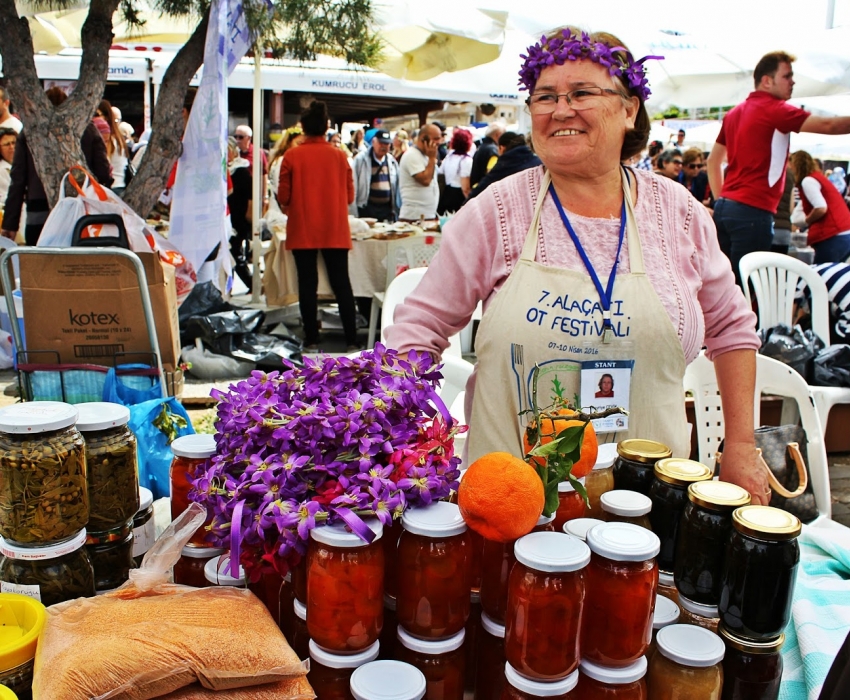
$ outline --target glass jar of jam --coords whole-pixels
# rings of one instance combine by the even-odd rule
[[[719,625],[720,618],[717,606],[711,605],[705,605],[694,602],[684,596],[680,595],[679,602],[681,613],[679,622],[682,624],[689,624],[705,628],[717,634]]]
[[[694,700],[720,700],[723,681],[722,660],[725,652],[724,645],[719,636],[703,628],[690,625],[676,624],[661,629],[657,636],[657,651],[650,662],[647,680],[649,698],[661,700],[675,700],[679,698],[690,698]]]
[[[276,624],[280,627],[280,604],[281,588],[283,584],[283,579],[277,571],[267,571],[254,583],[248,582],[247,586],[249,590],[263,602]]]
[[[96,592],[102,592],[114,589],[120,586],[129,579],[129,570],[134,567],[133,555],[133,542],[132,519],[124,524],[104,532],[93,533],[87,532],[86,546],[94,571]]]
[[[404,529],[399,540],[398,555],[398,577],[397,616],[399,625],[412,635],[422,638],[444,638],[453,636],[464,628],[470,611],[471,545],[466,526],[457,505],[444,502],[436,502],[426,507],[406,510],[402,519]]]
[[[668,598],[677,604],[679,599],[679,594],[675,584],[674,576],[672,572],[665,572],[659,571],[658,595]]]
[[[517,561],[510,574],[507,605],[505,646],[507,661],[522,675],[535,680],[551,681],[565,678],[577,668],[579,659],[579,633],[585,596],[585,569],[591,557],[587,544],[561,533],[539,532],[518,539],[513,550]]]
[[[0,535],[11,545],[38,546],[70,540],[86,527],[89,517],[89,508],[84,441],[76,427],[77,409],[69,404],[51,401],[38,401],[11,405],[0,409],[0,504]]]
[[[600,496],[614,489],[614,477],[613,473],[614,463],[617,458],[617,445],[613,443],[599,444],[597,459],[593,469],[585,476],[585,487],[588,499],[587,514],[594,518],[600,518]]]
[[[422,671],[425,676],[427,686],[426,697],[444,700],[463,700],[465,685],[465,651],[464,647],[465,630],[449,638],[440,640],[425,640],[414,637],[399,626],[397,633],[399,642],[397,659],[408,663]]]
[[[587,505],[583,496],[575,490],[574,486],[568,480],[558,483],[558,492],[559,504],[554,519],[554,529],[559,532],[563,532],[563,527],[566,522],[579,518],[585,517],[587,509]],[[584,486],[585,484],[585,476],[577,480]]]
[[[187,545],[183,547],[180,558],[175,564],[173,570],[173,583],[200,588],[210,586],[205,576],[204,567],[211,558],[219,556],[225,552],[224,548],[201,547],[195,547]]]
[[[279,593],[279,606],[280,614],[279,627],[281,631],[287,639],[291,639],[294,614],[293,608],[294,596],[294,590],[291,581],[292,579],[290,570],[283,578]]]
[[[688,488],[688,500],[682,518],[677,539],[674,567],[674,580],[679,593],[694,602],[709,605],[717,605],[720,598],[721,577],[727,544],[732,531],[732,514],[735,509],[751,502],[749,493],[737,485],[720,481],[703,481],[691,484]]]
[[[576,696],[582,700],[647,700],[647,691],[645,677],[648,665],[646,657],[641,657],[629,666],[617,668],[606,667],[584,660],[580,663],[579,672],[579,678],[576,690]]]
[[[766,506],[746,506],[736,510],[733,515],[733,530],[727,546],[722,578],[719,608],[723,624],[732,633],[757,641],[766,641],[776,638],[784,629],[790,618],[791,603],[800,556],[797,538],[801,530],[801,522],[797,517],[783,510]]]
[[[381,541],[383,526],[376,518],[365,521],[376,537],[370,544],[346,529],[345,524],[323,525],[311,529],[307,557],[307,592],[308,628],[312,639],[322,648],[333,653],[349,653],[362,651],[377,642],[383,623],[384,550]]]
[[[659,460],[671,457],[672,453],[671,449],[662,443],[656,441],[640,439],[626,439],[617,444],[618,457],[614,464],[613,470],[615,489],[636,491],[648,496],[654,477],[654,466]]]
[[[140,506],[136,438],[129,426],[130,410],[124,405],[106,402],[93,402],[75,405],[79,414],[76,425],[85,440],[89,502],[88,532],[101,532],[122,526],[134,517]]]
[[[299,659],[304,660],[309,657],[309,648],[310,636],[307,623],[307,606],[296,599],[293,602],[293,616],[292,635],[289,640],[292,648]]]
[[[481,700],[499,700],[506,684],[505,675],[505,627],[492,620],[486,613],[482,613],[480,624],[480,638],[475,679],[475,697]]]
[[[397,554],[399,537],[402,531],[401,518],[393,519],[391,526],[384,528],[381,540],[384,551],[385,568],[384,581],[384,590],[385,594],[395,598],[397,594]]]
[[[140,486],[139,493],[140,507],[133,519],[133,557],[135,566],[140,567],[145,554],[155,542],[156,536],[153,506],[153,493],[148,489]]]
[[[721,624],[720,635],[724,642],[726,649],[723,661],[723,687],[722,700],[748,700],[753,697],[762,700],[778,700],[783,666],[781,651],[785,638],[784,633],[772,641],[762,642],[755,642],[736,636]]]
[[[688,502],[687,490],[689,484],[712,479],[712,472],[707,466],[695,461],[676,458],[668,458],[657,461],[654,468],[654,478],[649,495],[652,505],[649,518],[653,530],[662,543],[658,559],[659,571],[673,574],[676,542],[681,517]]]
[[[602,495],[600,503],[603,519],[607,522],[618,522],[629,523],[652,530],[648,514],[653,504],[648,497],[638,492],[626,490],[614,490]]]
[[[464,647],[465,653],[465,664],[464,685],[466,692],[475,692],[475,672],[480,633],[480,623],[482,611],[480,591],[472,591],[470,595],[470,614],[464,629],[465,633]]]
[[[661,595],[656,595],[655,607],[653,615],[653,633],[652,641],[646,655],[647,662],[651,659],[656,650],[656,637],[659,630],[670,625],[678,623],[680,616],[680,609],[678,605],[671,600]]]
[[[580,518],[575,520],[569,521],[564,525],[563,531],[567,534],[577,538],[583,541],[586,541],[587,532],[593,527],[604,522],[604,521],[593,518]]]
[[[342,655],[338,654],[332,654],[324,650],[311,640],[308,645],[311,662],[309,673],[307,678],[317,697],[323,700],[351,700],[350,681],[353,672],[361,666],[377,659],[379,654],[379,642],[375,642],[372,646],[359,653]]]
[[[307,595],[307,558],[305,554],[291,569],[293,590],[295,599],[299,600],[306,605]]]
[[[657,536],[649,530],[629,523],[604,523],[593,528],[588,532],[587,543],[592,553],[590,562],[586,570],[586,587],[587,593],[582,621],[581,638],[582,658],[601,665],[615,667],[628,666],[645,654],[652,638],[652,625],[658,574],[655,560],[660,546]]]
[[[532,700],[536,698],[554,698],[562,700],[578,700],[579,696],[574,692],[579,680],[579,673],[577,669],[565,678],[559,680],[546,682],[532,680],[522,675],[507,662],[505,668],[506,684],[501,696],[501,700]]]
[[[354,671],[351,677],[350,688],[354,700],[375,700],[379,698],[383,700],[420,700],[426,696],[426,680],[424,674],[418,669],[401,661],[391,660],[380,660],[364,664]]]
[[[179,437],[171,443],[171,449],[174,456],[170,468],[171,517],[173,522],[188,507],[190,502],[188,497],[191,486],[191,482],[196,476],[197,470],[205,464],[216,452],[215,436],[208,434],[193,434]],[[211,513],[207,520],[192,536],[188,544],[200,547],[210,547],[214,546],[206,539],[208,532],[206,528],[210,523],[212,519]]]
[[[241,565],[238,568],[238,574],[233,576],[230,569],[230,563],[231,559],[229,554],[224,554],[207,560],[204,566],[204,574],[207,581],[210,586],[217,586],[247,588],[247,581],[245,573]]]
[[[383,659],[394,659],[397,643],[397,633],[398,625],[396,613],[396,598],[384,594],[384,623],[380,635],[380,650],[379,657]]]

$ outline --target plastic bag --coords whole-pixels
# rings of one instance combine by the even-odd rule
[[[758,332],[762,345],[759,352],[764,355],[780,361],[794,369],[805,378],[808,383],[812,383],[814,372],[813,366],[816,355],[825,347],[824,342],[810,330],[803,331],[799,325],[795,325],[793,329],[784,324],[780,324],[769,329],[763,329]]]
[[[814,360],[814,379],[813,384],[817,386],[830,386],[850,388],[850,345],[842,344],[836,344],[820,352]]]
[[[211,280],[206,282],[200,282],[196,285],[180,307],[178,314],[179,321],[182,329],[191,317],[200,316],[233,310],[235,307],[223,299],[221,293]],[[183,344],[189,344],[185,340]]]
[[[161,398],[130,406],[130,426],[137,438],[139,474],[139,485],[152,490],[155,499],[170,496],[169,470],[173,456],[170,446],[174,439],[183,435],[194,434],[195,430],[186,411],[175,397],[165,399]]]
[[[199,338],[196,345],[182,348],[181,353],[183,361],[189,364],[192,376],[205,381],[212,381],[247,377],[255,368],[255,364],[251,362],[246,362],[222,355],[215,354],[203,347]]]
[[[122,364],[107,370],[102,401],[130,406],[162,398],[161,380],[159,376],[147,374],[133,374],[132,370],[150,371],[152,369],[149,365],[139,364]],[[126,370],[132,373],[121,373]]]
[[[193,504],[169,527],[146,554],[140,569],[130,570],[130,580],[117,590],[94,598],[82,598],[51,606],[37,649],[32,697],[47,700],[149,700],[196,683],[216,691],[247,687],[304,676],[306,668],[292,650],[263,604],[249,590],[230,587],[194,588],[167,583],[170,570],[179,558],[183,547],[206,518],[206,510],[198,504]]]

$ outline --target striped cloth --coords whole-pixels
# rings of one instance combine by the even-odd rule
[[[832,521],[827,521],[827,526],[804,527],[799,539],[801,557],[792,604],[792,618],[785,630],[786,641],[782,651],[784,667],[779,700],[817,700],[826,676],[838,651],[850,630],[850,529]]]
[[[823,263],[816,265],[812,265],[813,270],[819,274],[826,284],[830,306],[830,320],[836,337],[833,341],[849,342],[850,338],[850,265],[843,263]],[[801,279],[798,284],[795,296],[795,302],[807,311],[809,310],[810,296],[806,282]]]

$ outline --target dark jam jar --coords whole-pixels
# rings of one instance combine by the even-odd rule
[[[732,531],[732,513],[736,508],[750,504],[750,494],[742,488],[728,482],[716,481],[704,481],[691,484],[688,488],[688,502],[684,510],[677,539],[674,573],[675,584],[680,594],[692,601],[705,605],[717,605],[720,599],[721,579],[727,544]]]
[[[658,461],[673,456],[670,448],[662,443],[650,440],[638,439],[627,439],[617,444],[618,457],[614,464],[614,488],[635,491],[648,496],[654,477],[653,468]],[[593,517],[599,517],[594,512]]]
[[[499,700],[533,700],[537,698],[551,698],[555,700],[579,700],[580,696],[575,691],[579,678],[579,673],[577,669],[567,677],[556,681],[545,682],[532,680],[522,675],[507,662],[505,668],[506,685]]]
[[[441,640],[425,640],[414,637],[399,627],[397,631],[398,641],[396,658],[417,668],[425,675],[427,685],[426,698],[437,700],[464,700],[465,652],[464,646],[465,634],[464,630],[450,638]]]
[[[783,665],[781,650],[785,638],[784,634],[769,642],[753,642],[737,636],[721,625],[719,631],[726,647],[723,663],[723,685],[722,700],[778,700]]]
[[[767,506],[748,506],[737,509],[733,515],[733,530],[728,543],[722,577],[719,611],[723,624],[730,632],[755,641],[766,641],[776,638],[784,629],[790,618],[791,603],[800,556],[797,538],[801,530],[801,522],[797,517],[785,511]]]
[[[674,567],[676,541],[682,515],[688,502],[687,489],[691,483],[710,480],[712,476],[711,470],[701,463],[690,460],[675,458],[669,458],[657,461],[654,468],[654,479],[649,494],[652,506],[649,516],[652,529],[661,541],[661,548],[657,559],[660,572],[673,573]]]
[[[211,559],[225,553],[224,548],[194,547],[188,545],[183,547],[180,558],[173,567],[173,577],[174,583],[198,588],[211,586],[205,576],[205,565]]]
[[[379,652],[379,642],[375,642],[372,646],[357,654],[332,654],[324,650],[311,640],[308,645],[311,662],[308,680],[318,698],[322,700],[352,700],[350,688],[350,680],[354,671],[361,666],[377,659]]]
[[[88,532],[86,542],[86,547],[93,567],[95,578],[95,588],[97,592],[103,592],[119,587],[129,579],[129,570],[135,566],[133,559],[133,541],[132,520],[123,525],[105,532]]]
[[[647,691],[645,677],[647,670],[647,661],[646,657],[640,657],[637,661],[628,666],[620,668],[612,668],[598,665],[588,661],[582,661],[579,668],[580,672],[576,693],[577,697],[581,700],[647,700]]]
[[[173,522],[189,506],[190,502],[188,498],[192,480],[196,477],[198,471],[216,452],[215,436],[207,434],[193,434],[179,437],[171,443],[171,449],[174,456],[171,464],[170,471],[171,516]],[[214,546],[205,539],[208,533],[206,527],[212,520],[211,514],[205,522],[192,536],[188,544],[200,547],[210,547]]]
[[[486,613],[482,613],[479,634],[479,649],[477,659],[475,685],[475,697],[481,700],[499,700],[506,684],[505,675],[505,627],[497,623],[488,617]]]

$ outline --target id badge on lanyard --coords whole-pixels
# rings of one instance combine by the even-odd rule
[[[587,355],[597,358],[582,361],[580,373],[580,404],[583,411],[601,412],[610,408],[619,407],[628,412],[630,408],[631,382],[635,363],[635,349],[633,341],[623,340],[614,340],[607,344],[595,345],[591,343],[585,343]],[[621,413],[591,421],[597,433],[619,432],[629,430],[629,416]]]

